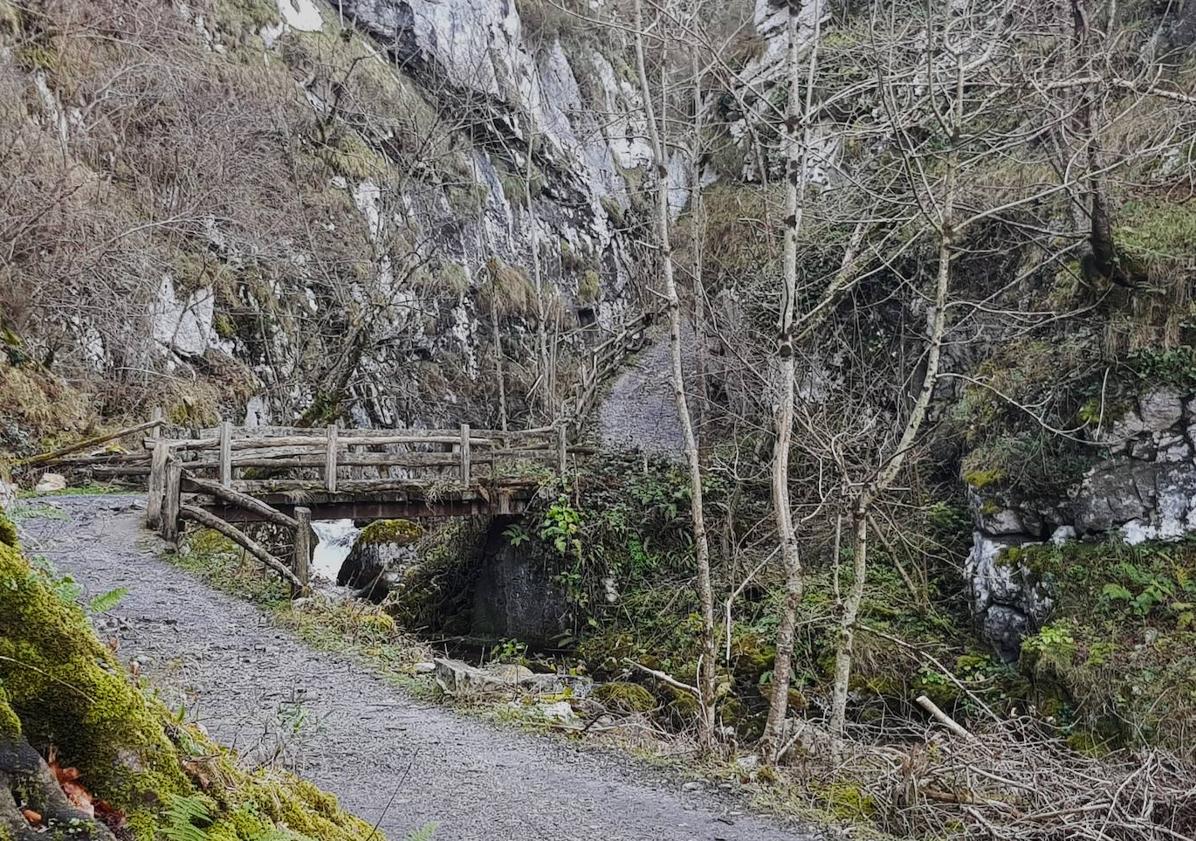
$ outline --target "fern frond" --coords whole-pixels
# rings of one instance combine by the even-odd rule
[[[166,841],[210,841],[206,828],[213,822],[213,816],[207,803],[202,798],[191,796],[176,796],[172,800],[165,814],[165,823],[160,830]]]
[[[431,822],[426,824],[417,830],[413,831],[407,835],[406,841],[432,841],[434,835],[438,827],[438,824]]]
[[[88,612],[94,614],[102,614],[116,607],[129,593],[128,589],[121,587],[112,590],[98,596],[89,601],[87,608]]]

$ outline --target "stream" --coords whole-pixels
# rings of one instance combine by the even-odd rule
[[[335,584],[340,567],[350,551],[357,536],[361,530],[349,519],[329,521],[313,521],[310,525],[319,539],[313,554],[311,570],[313,575],[326,579]]]

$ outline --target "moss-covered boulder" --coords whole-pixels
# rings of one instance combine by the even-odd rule
[[[608,708],[614,711],[625,713],[647,713],[657,706],[656,700],[646,688],[638,684],[620,681],[600,685],[594,689],[594,697]]]
[[[203,813],[207,837],[216,841],[254,841],[277,829],[288,829],[294,837],[338,841],[368,837],[370,826],[338,809],[335,798],[288,774],[270,771],[251,774],[237,766],[233,757],[208,741],[198,730],[178,720],[154,696],[151,688],[130,675],[94,634],[81,607],[63,597],[49,574],[32,567],[19,551],[11,524],[0,515],[0,833],[18,838],[52,826],[31,824],[21,809],[35,805],[46,810],[40,821],[79,822],[44,760],[54,751],[59,768],[77,769],[76,783],[96,801],[96,816],[123,838],[155,839],[162,827],[177,819],[181,803]],[[84,823],[72,837],[111,838],[108,827]]]
[[[417,558],[414,545],[423,535],[423,529],[416,523],[403,519],[373,521],[361,531],[337,574],[337,585],[357,588],[359,597],[380,603],[392,591],[398,588],[406,572],[415,565]]]

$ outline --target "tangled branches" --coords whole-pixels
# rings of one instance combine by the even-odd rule
[[[1077,752],[1054,735],[1044,734],[1041,723],[1026,718],[996,724],[969,739],[907,729],[909,747],[894,751],[890,735],[887,746],[864,749],[843,760],[838,774],[866,781],[860,788],[870,801],[877,824],[890,833],[916,837],[1009,839],[1013,841],[1157,841],[1196,838],[1196,766],[1161,750],[1121,751],[1098,757]]]

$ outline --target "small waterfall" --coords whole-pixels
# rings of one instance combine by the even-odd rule
[[[313,554],[312,569],[313,575],[335,582],[341,565],[349,553],[356,538],[360,531],[351,520],[345,519],[332,521],[313,521],[311,525],[318,538],[318,542]]]

